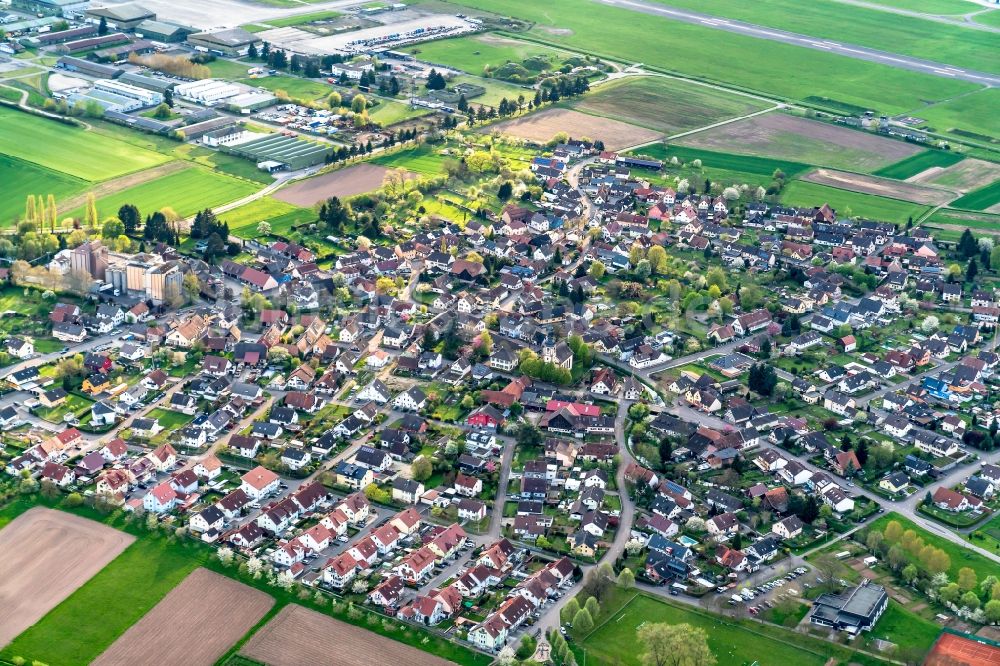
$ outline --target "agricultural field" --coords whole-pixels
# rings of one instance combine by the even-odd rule
[[[484,131],[499,131],[505,134],[537,143],[546,143],[558,132],[567,132],[571,137],[578,138],[587,137],[604,142],[608,150],[617,150],[654,141],[663,135],[659,132],[614,120],[590,115],[577,111],[562,109],[547,109],[540,112],[488,126]]]
[[[991,73],[1000,73],[1000,62],[993,56],[1000,47],[1000,35],[962,27],[855,5],[846,5],[835,0],[815,0],[805,3],[794,0],[761,0],[752,4],[738,0],[654,0],[659,3],[819,38],[836,40],[867,47]],[[892,39],[886,40],[886,30],[891,31]],[[969,12],[976,8],[970,4]],[[931,33],[935,39],[927,39]]]
[[[0,154],[20,158],[28,162],[80,179],[96,182],[162,164],[170,159],[165,155],[137,148],[124,142],[76,127],[0,106]],[[32,137],[33,141],[23,141],[24,137]]]
[[[203,569],[197,569],[169,593],[150,611],[127,631],[92,663],[96,666],[127,666],[141,662],[148,654],[154,654],[160,663],[182,663],[192,666],[211,666],[234,644],[262,619],[275,602],[271,596],[219,574]]]
[[[98,198],[97,205],[99,218],[115,215],[123,204],[135,204],[144,215],[168,206],[183,217],[191,216],[199,210],[234,201],[250,194],[260,188],[253,183],[200,167],[192,167],[169,174],[163,177]],[[82,218],[85,210],[81,207],[69,212],[70,216]]]
[[[139,538],[43,618],[21,634],[0,653],[7,661],[20,654],[59,666],[83,666],[91,662],[198,566],[198,560],[192,557],[194,546],[168,546],[164,540]],[[68,554],[64,552],[58,555],[65,561]],[[26,542],[18,545],[22,553]],[[83,520],[67,514],[70,519]]]
[[[745,115],[768,108],[769,104],[753,98],[724,92],[692,82],[664,77],[646,76],[620,79],[597,86],[592,92],[570,103],[571,107],[579,111],[618,120],[647,128],[670,135],[699,128],[728,119]]]
[[[604,624],[587,636],[582,642],[587,654],[588,662],[599,663],[619,663],[629,666],[636,666],[640,664],[636,632],[641,625],[647,622],[685,623],[706,630],[708,644],[720,664],[748,664],[756,661],[763,664],[795,664],[799,666],[823,666],[831,655],[808,648],[789,634],[789,640],[773,638],[759,629],[726,622],[720,617],[679,607],[643,594],[638,594]],[[577,662],[582,663],[582,649],[577,656]],[[784,630],[776,630],[775,635],[784,635]]]
[[[786,185],[781,195],[781,203],[791,206],[811,207],[828,203],[842,215],[859,216],[877,220],[904,223],[911,217],[916,220],[929,210],[928,206],[888,198],[853,192],[808,182],[795,181]]]
[[[955,198],[956,193],[941,189],[933,188],[886,178],[826,169],[818,169],[804,176],[802,180],[860,193],[873,195],[928,205],[943,205]]]
[[[529,58],[538,58],[543,59],[556,66],[573,54],[546,46],[507,37],[487,33],[428,42],[401,49],[405,52],[412,54],[425,61],[464,71],[476,75],[482,75],[487,68],[495,69],[509,62],[521,63]]]
[[[385,176],[390,171],[386,167],[368,163],[361,163],[301,181],[277,191],[274,195],[275,199],[297,206],[311,206],[328,198],[335,196],[344,198],[372,191],[382,186]]]
[[[996,213],[1000,212],[1000,179],[991,184],[968,193],[964,196],[952,202],[952,207],[979,211],[986,211]]]
[[[773,113],[739,121],[682,138],[678,143],[685,146],[713,150],[720,152],[755,155],[859,172],[870,172],[909,157],[921,151],[919,147],[866,132],[779,113]]]
[[[926,172],[918,177],[911,178],[909,182],[919,182],[937,185],[954,189],[964,192],[978,189],[1000,179],[1000,164],[974,158],[968,158],[954,165],[940,170]]]
[[[708,26],[686,24],[659,17],[638,14],[628,9],[589,2],[581,12],[579,0],[551,0],[543,4],[530,0],[457,0],[458,4],[518,18],[535,23],[528,34],[540,41],[609,59],[631,63],[641,56],[642,62],[651,67],[717,82],[726,82],[751,90],[790,99],[825,98],[837,104],[895,114],[910,111],[929,102],[945,100],[961,93],[980,89],[976,85],[909,71],[805,48],[733,34],[724,34]],[[750,57],[734,58],[733,53],[754,54]],[[971,121],[966,128],[977,129]]]
[[[48,194],[53,194],[58,201],[77,194],[86,188],[87,182],[81,179],[16,158],[0,154],[0,183],[3,183],[4,195],[0,201],[0,227],[12,224],[15,218],[23,214],[25,209],[25,200],[28,195],[41,195],[46,198]]]
[[[91,520],[45,508],[35,508],[24,513],[0,531],[0,552],[5,553],[0,562],[0,644],[5,645],[39,620],[114,559],[134,541],[134,537]]]
[[[362,663],[372,666],[398,666],[402,664],[420,664],[424,666],[446,666],[453,663],[404,644],[369,632],[297,605],[291,604],[282,609],[280,613],[253,635],[240,651],[240,655],[271,666],[298,666],[302,664],[323,664],[327,666],[353,666]]]
[[[676,156],[681,163],[687,163],[699,158],[702,162],[703,167],[734,172],[738,174],[752,174],[770,177],[778,170],[782,171],[788,178],[808,170],[811,165],[784,160],[745,155],[737,155],[675,145],[655,144],[629,152],[650,156],[665,162]]]
[[[925,173],[932,169],[937,173],[960,162],[964,159],[963,154],[940,150],[927,150],[873,172],[875,176],[905,180]]]

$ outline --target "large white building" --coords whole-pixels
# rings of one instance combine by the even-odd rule
[[[135,100],[144,106],[155,106],[163,102],[163,96],[161,93],[114,80],[106,79],[99,79],[94,82],[94,90],[112,94]]]
[[[181,84],[175,87],[174,92],[178,97],[209,106],[215,105],[242,94],[246,91],[243,87],[223,81],[212,79],[205,79]]]

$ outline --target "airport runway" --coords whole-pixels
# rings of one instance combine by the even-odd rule
[[[692,24],[827,52],[927,74],[989,86],[1000,86],[1000,76],[907,56],[877,50],[842,42],[817,38],[692,11],[648,3],[640,0],[593,0],[603,4]]]

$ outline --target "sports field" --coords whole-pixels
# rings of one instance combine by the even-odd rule
[[[920,152],[920,148],[911,144],[836,125],[780,113],[770,113],[728,124],[684,137],[676,142],[681,145],[730,153],[755,155],[864,173],[884,167]]]
[[[654,0],[658,3],[825,39],[829,39],[991,73],[1000,73],[1000,59],[995,58],[1000,46],[1000,35],[972,29],[830,0],[813,0],[804,3],[799,0],[760,0],[750,3],[739,0]],[[893,36],[886,40],[887,30]],[[969,12],[976,8],[969,3]]]
[[[123,204],[136,204],[143,216],[168,206],[183,217],[195,214],[199,210],[234,201],[250,194],[259,189],[258,185],[230,176],[199,167],[191,167],[98,199],[97,204],[99,218],[115,215]],[[70,212],[73,217],[84,217],[83,207]]]
[[[870,218],[875,220],[904,223],[911,217],[915,220],[928,211],[928,206],[877,196],[852,192],[823,185],[795,180],[787,185],[781,193],[781,203],[792,206],[811,207],[827,203],[841,215]]]
[[[4,107],[0,107],[0,155],[12,156],[83,180],[99,181],[158,165],[169,160],[167,156],[133,146],[121,141],[79,128]]]
[[[986,210],[1000,203],[1000,179],[990,185],[984,187],[973,191],[960,198],[951,203],[952,207],[981,211]]]
[[[641,625],[647,622],[684,623],[704,629],[707,634],[709,647],[715,655],[719,664],[749,664],[756,661],[761,664],[794,664],[798,666],[823,666],[830,655],[804,647],[794,634],[787,633],[787,641],[773,638],[754,628],[726,622],[721,617],[695,612],[640,594],[604,624],[586,637],[582,644],[586,650],[588,663],[639,665],[641,649],[637,643],[636,632]],[[581,654],[576,659],[581,664]]]
[[[956,164],[965,158],[959,153],[940,150],[928,150],[912,156],[901,161],[873,172],[873,175],[902,180],[915,176],[935,167],[943,168]]]
[[[81,192],[87,187],[87,181],[16,158],[0,154],[0,183],[3,183],[3,197],[0,197],[0,227],[11,225],[15,217],[23,215],[25,208],[25,200],[28,195],[41,195],[46,198],[48,194],[53,194],[57,202]]]
[[[631,10],[577,0],[551,0],[541,3],[531,0],[457,0],[459,4],[527,20],[536,23],[528,34],[536,39],[569,48],[631,63],[640,60],[648,66],[732,84],[788,98],[825,97],[862,108],[873,108],[890,113],[906,112],[932,101],[946,99],[962,92],[977,90],[978,86],[941,77],[922,74],[809,49],[719,31],[705,26],[684,24],[664,18],[638,14]]]
[[[482,75],[486,67],[496,68],[508,62],[520,63],[529,58],[540,57],[547,60],[550,68],[556,68],[572,54],[549,47],[508,37],[486,33],[470,36],[439,40],[422,43],[401,50],[418,56],[421,60],[461,70],[476,75]]]
[[[624,78],[595,87],[594,91],[570,104],[576,110],[607,117],[652,129],[670,135],[706,126],[720,121],[745,115],[768,108],[769,104],[752,98],[729,93],[683,80],[651,76]]]
[[[872,640],[876,638],[889,641],[897,645],[901,648],[909,648],[925,653],[931,648],[941,631],[941,627],[934,623],[908,610],[893,599],[869,635]]]

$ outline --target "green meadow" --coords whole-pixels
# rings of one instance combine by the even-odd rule
[[[46,168],[88,181],[100,181],[152,167],[170,161],[168,156],[141,149],[122,141],[77,127],[0,106],[0,154],[19,158]]]
[[[927,150],[873,172],[873,175],[903,180],[919,174],[933,167],[947,167],[956,164],[964,159],[964,155],[957,153],[940,150]]]
[[[0,183],[3,183],[4,196],[0,198],[0,227],[6,226],[12,223],[14,219],[24,213],[26,197],[30,195],[41,195],[46,198],[48,194],[53,194],[57,202],[77,194],[84,190],[88,184],[85,180],[27,162],[21,159],[0,154]]]

